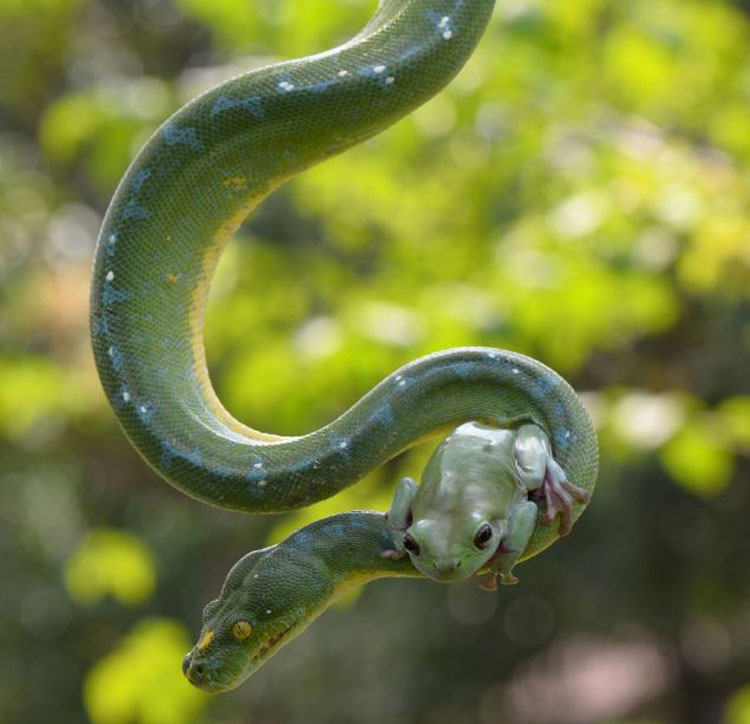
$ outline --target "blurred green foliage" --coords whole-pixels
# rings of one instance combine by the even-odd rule
[[[207,697],[197,690],[186,691],[181,672],[174,664],[191,644],[185,628],[167,620],[143,620],[123,640],[116,650],[103,659],[87,679],[84,691],[84,699],[92,720],[104,724],[126,724],[135,720],[147,724],[182,724],[193,719],[207,701]]]
[[[71,597],[84,605],[95,603],[105,596],[111,595],[125,605],[135,605],[141,603],[153,594],[155,574],[151,553],[139,539],[121,530],[94,529],[89,531],[67,562],[65,573],[65,583]]]
[[[745,686],[736,693],[730,700],[727,713],[727,724],[748,724],[750,721],[750,686]]]
[[[304,174],[270,198],[246,224],[221,261],[208,310],[206,335],[212,378],[229,409],[256,428],[296,435],[327,422],[398,365],[427,352],[454,345],[483,344],[518,349],[562,371],[582,392],[601,434],[603,469],[597,496],[571,538],[521,569],[521,585],[487,597],[472,584],[449,586],[399,581],[371,585],[353,606],[332,610],[237,693],[209,700],[191,689],[180,676],[179,661],[228,568],[241,554],[325,514],[360,507],[385,508],[398,475],[418,475],[429,449],[406,454],[330,501],[280,518],[247,517],[209,509],[170,490],[148,470],[120,433],[98,387],[87,339],[88,274],[95,236],[109,197],[132,155],[167,114],[205,87],[240,70],[325,49],[359,30],[376,0],[293,0],[4,0],[0,10],[0,280],[0,625],[0,719],[5,722],[176,724],[180,722],[418,722],[426,724],[581,722],[736,724],[750,721],[750,574],[747,524],[750,514],[750,24],[748,3],[728,0],[498,0],[497,13],[479,50],[448,90],[378,138]]]

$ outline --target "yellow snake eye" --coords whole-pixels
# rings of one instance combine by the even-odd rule
[[[252,626],[247,620],[239,620],[232,625],[232,634],[237,640],[242,641],[250,637],[252,633]]]

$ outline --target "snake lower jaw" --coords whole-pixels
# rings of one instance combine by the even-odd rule
[[[272,655],[275,651],[286,638],[294,626],[294,624],[290,624],[272,636],[268,638],[264,644],[260,647],[258,651],[251,659],[253,666],[261,665],[268,657]]]

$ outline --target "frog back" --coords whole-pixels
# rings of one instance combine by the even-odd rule
[[[524,494],[516,471],[514,451],[515,434],[512,430],[488,427],[475,422],[471,422],[460,426],[438,447],[425,468],[414,508],[426,510],[450,512],[470,508],[476,513],[484,512],[502,517]]]

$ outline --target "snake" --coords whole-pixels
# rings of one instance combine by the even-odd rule
[[[230,510],[256,514],[290,511],[328,498],[408,448],[470,420],[506,427],[533,421],[549,434],[555,457],[573,482],[592,491],[598,468],[597,438],[584,406],[569,384],[545,364],[517,352],[489,347],[461,347],[437,352],[412,361],[386,377],[332,422],[302,436],[286,437],[255,430],[234,418],[218,399],[209,377],[203,340],[204,313],[210,282],[220,254],[247,216],[275,189],[304,170],[374,136],[434,96],[457,74],[476,47],[492,15],[495,0],[381,0],[370,22],[351,40],[327,52],[261,67],[218,84],[179,109],[158,128],[134,158],[113,195],[98,236],[91,284],[90,327],[94,356],[103,389],[125,434],[148,464],[175,488],[202,502]],[[391,560],[381,554],[391,544],[383,513],[356,511],[312,523],[276,546],[247,554],[230,571],[219,598],[206,607],[199,641],[182,664],[189,681],[208,692],[223,691],[238,685],[302,630],[345,590],[377,578],[419,575],[407,559]],[[537,526],[522,559],[536,555],[560,537],[556,526]],[[576,503],[574,519],[585,507]]]

